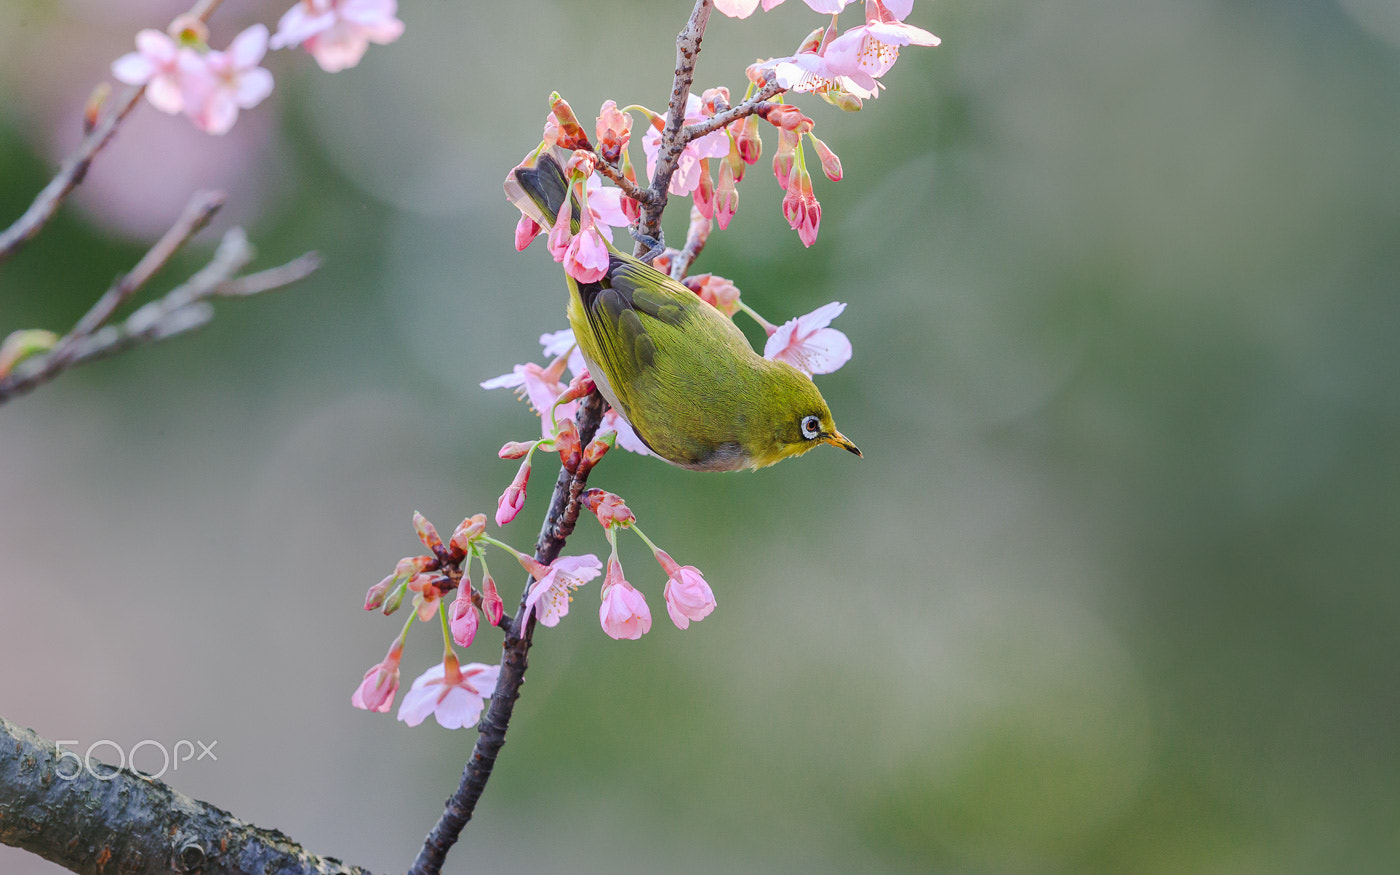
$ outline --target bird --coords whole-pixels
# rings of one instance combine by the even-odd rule
[[[671,277],[608,244],[606,272],[596,282],[580,282],[565,272],[569,293],[567,316],[595,386],[653,454],[674,465],[696,471],[758,470],[827,443],[863,456],[855,444],[837,430],[829,406],[809,376],[786,362],[770,361],[757,354],[732,320]],[[505,183],[507,198],[545,230],[552,226],[572,188],[558,159],[548,151],[512,170]],[[574,231],[578,230],[580,209],[576,198],[572,207]]]

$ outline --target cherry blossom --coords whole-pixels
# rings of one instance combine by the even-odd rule
[[[504,526],[513,520],[523,507],[526,497],[526,489],[531,471],[531,466],[528,460],[519,468],[514,479],[499,498],[495,521],[498,526]]]
[[[384,660],[367,670],[361,683],[352,696],[352,705],[357,708],[383,713],[389,710],[399,685],[399,668],[405,641],[401,638],[393,642]]]
[[[478,628],[478,619],[477,610],[470,596],[471,588],[470,581],[464,576],[459,585],[458,593],[449,610],[449,627],[454,642],[463,647],[470,647]]]
[[[230,130],[237,119],[240,109],[251,109],[263,101],[273,90],[273,76],[260,65],[268,46],[268,30],[264,25],[255,24],[239,34],[225,51],[210,51],[202,55],[190,50],[181,51],[178,62],[185,110],[197,128],[219,136]]]
[[[599,615],[602,628],[611,637],[618,640],[635,640],[650,630],[652,620],[650,611],[643,595],[624,579],[619,561],[614,557],[609,560],[608,571],[602,587],[602,601]]]
[[[852,357],[852,346],[847,336],[841,331],[827,327],[846,307],[845,303],[833,302],[807,314],[788,321],[773,331],[765,344],[764,359],[786,362],[810,375],[831,373],[843,366]]]
[[[752,14],[759,5],[760,0],[715,0],[714,8],[727,16],[743,19]],[[851,0],[804,0],[809,7],[818,13],[833,14],[840,12]],[[762,0],[762,8],[767,11],[781,4],[785,0]]]
[[[866,6],[866,24],[851,29],[832,40],[823,53],[828,69],[838,75],[848,76],[859,81],[864,75],[878,80],[896,63],[900,45],[938,46],[941,41],[936,35],[903,22],[878,0],[870,0]],[[897,8],[904,9],[904,4],[896,4]]]
[[[702,170],[701,159],[725,157],[729,151],[729,137],[723,130],[718,130],[693,140],[685,146],[668,187],[669,193],[681,196],[688,196],[700,186]],[[654,177],[659,153],[661,132],[655,125],[649,125],[643,137],[643,148],[647,156],[648,175]],[[684,122],[688,125],[704,121],[705,117],[701,113],[701,99],[694,94],[689,94]],[[663,124],[670,114],[660,117]]]
[[[455,729],[476,724],[484,705],[484,700],[494,694],[499,674],[499,667],[475,663],[460,667],[456,655],[449,653],[442,662],[429,669],[415,680],[405,696],[398,713],[398,719],[411,726],[417,726],[431,713],[444,728]]]
[[[698,569],[693,566],[679,566],[665,551],[657,549],[654,554],[668,575],[663,595],[666,602],[668,613],[675,625],[682,630],[686,629],[692,621],[699,621],[712,613],[716,606],[713,592]]]
[[[560,557],[547,567],[532,586],[525,603],[525,620],[533,610],[540,624],[549,627],[557,625],[560,619],[568,613],[569,603],[573,591],[598,576],[602,571],[602,563],[592,553],[574,557]]]
[[[397,0],[301,0],[283,15],[278,24],[278,30],[271,42],[271,48],[278,49],[302,45],[326,72],[336,72],[358,65],[371,42],[382,45],[394,42],[404,32],[404,23],[397,18]]]
[[[170,114],[180,113],[185,107],[181,86],[178,60],[182,49],[172,37],[158,30],[144,28],[136,36],[137,51],[123,56],[112,63],[112,75],[125,84],[146,86],[145,97],[158,110]]]

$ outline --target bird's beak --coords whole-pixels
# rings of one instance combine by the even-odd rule
[[[834,432],[824,436],[823,441],[842,448],[858,456],[863,458],[863,455],[856,445],[839,432]]]

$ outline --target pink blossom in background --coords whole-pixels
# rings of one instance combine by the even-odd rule
[[[540,624],[550,627],[556,626],[561,618],[568,613],[572,592],[582,585],[597,577],[602,572],[602,563],[592,553],[574,557],[560,557],[548,566],[547,572],[533,584],[525,604],[525,621],[533,610]]]
[[[172,37],[156,29],[143,29],[136,36],[137,51],[123,56],[112,63],[112,75],[125,84],[146,86],[145,97],[156,109],[169,114],[177,114],[185,108],[181,89],[178,60],[180,48]]]
[[[649,608],[642,594],[623,578],[622,568],[615,557],[609,560],[608,571],[603,584],[600,611],[600,623],[607,635],[618,640],[636,640],[650,630],[652,620]]]
[[[271,73],[259,65],[267,51],[268,31],[264,25],[256,24],[240,33],[225,51],[210,51],[202,56],[191,50],[181,51],[179,58],[180,80],[186,112],[197,127],[211,134],[222,135],[232,128],[241,109],[252,109],[271,93],[274,84]]]
[[[357,65],[364,55],[370,43],[385,45],[398,39],[404,31],[404,23],[396,17],[398,0],[301,0],[283,15],[271,43],[273,49],[302,45],[326,72],[337,72]]]
[[[688,196],[700,186],[702,170],[700,161],[705,158],[718,158],[727,156],[729,149],[729,139],[724,130],[718,130],[692,141],[685,146],[668,187],[669,193],[681,196]],[[648,126],[643,138],[643,147],[647,157],[648,176],[654,176],[660,145],[660,133],[653,124]],[[701,114],[701,99],[694,94],[689,94],[684,122],[688,125],[704,121],[706,117]]]
[[[361,683],[352,696],[352,705],[357,708],[384,713],[389,710],[399,685],[400,662],[403,649],[403,639],[396,639],[384,660],[367,671]]]
[[[807,314],[788,321],[774,331],[765,343],[764,358],[786,362],[810,375],[831,373],[843,366],[852,357],[852,347],[848,337],[841,331],[827,327],[833,319],[844,311],[846,303],[833,302]]]
[[[417,726],[431,713],[444,728],[455,729],[476,724],[484,705],[484,700],[494,694],[499,674],[499,667],[473,663],[459,667],[456,656],[449,654],[442,663],[438,663],[416,679],[405,696],[398,713],[398,719],[411,726]]]
[[[760,0],[715,0],[714,8],[727,16],[743,19],[752,14],[759,5]],[[809,7],[818,13],[829,14],[837,13],[853,0],[804,0]],[[785,0],[762,0],[762,8],[767,11],[781,4]]]

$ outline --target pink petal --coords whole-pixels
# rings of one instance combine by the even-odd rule
[[[619,227],[626,227],[630,223],[621,206],[622,191],[614,187],[605,188],[600,185],[595,189],[590,186],[587,194],[588,206],[596,221],[608,226]]]
[[[309,39],[329,29],[337,20],[336,15],[330,11],[319,14],[310,14],[303,3],[298,2],[279,20],[277,33],[270,39],[270,48],[279,49],[302,44]]]
[[[884,0],[884,7],[891,13],[895,19],[902,21],[912,12],[913,0]]]
[[[419,682],[415,681],[412,689],[405,694],[396,718],[410,726],[417,726],[434,710],[440,690],[440,685],[419,687]]]
[[[154,29],[142,29],[136,36],[135,40],[138,51],[149,59],[154,64],[161,66],[171,66],[174,62],[179,49],[173,38],[162,32]]]
[[[336,26],[304,43],[324,72],[337,72],[356,66],[367,50],[369,42],[365,35],[357,29],[342,22],[337,22]]]
[[[484,705],[484,700],[460,687],[452,687],[436,705],[434,713],[439,724],[448,729],[456,729],[476,724]]]
[[[240,107],[244,109],[250,109],[256,106],[272,92],[274,85],[273,77],[269,71],[261,67],[256,67],[245,71],[238,77],[235,94],[236,100]]]
[[[155,75],[157,68],[146,56],[138,52],[133,52],[122,56],[112,63],[111,69],[112,75],[118,80],[126,84],[137,85],[146,83]]]
[[[213,91],[206,100],[203,106],[192,118],[195,126],[211,134],[222,135],[228,132],[236,121],[238,114],[238,107],[233,94],[226,89],[219,88]]]
[[[233,63],[235,69],[246,70],[257,66],[264,56],[268,45],[268,28],[260,23],[251,26],[236,36],[226,51]]]
[[[176,77],[170,75],[162,74],[154,77],[147,83],[146,98],[156,109],[169,114],[175,114],[183,111],[185,105],[183,92],[180,84]]]
[[[714,8],[718,11],[727,16],[741,19],[746,18],[754,12],[758,5],[758,0],[715,0]]]
[[[806,4],[816,12],[824,14],[835,14],[840,12],[851,0],[805,0]]]

